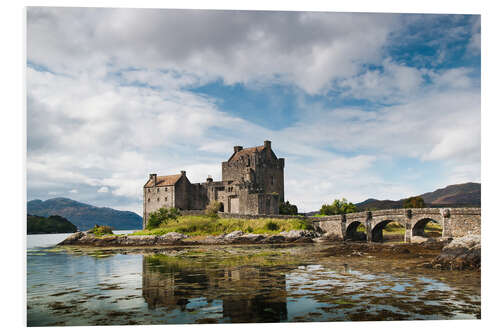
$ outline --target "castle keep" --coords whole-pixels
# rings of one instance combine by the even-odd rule
[[[242,214],[279,214],[279,204],[284,201],[284,158],[277,158],[272,150],[270,141],[264,141],[264,145],[245,149],[241,146],[235,146],[234,151],[228,161],[222,162],[222,181],[214,181],[210,176],[205,183],[191,183],[187,177],[186,172],[182,171],[178,175],[157,176],[157,174],[150,174],[149,179],[144,186],[143,217],[143,228],[145,228],[149,214],[163,207],[175,207],[181,210],[204,210],[210,201],[217,201],[222,204],[221,211],[229,213]]]

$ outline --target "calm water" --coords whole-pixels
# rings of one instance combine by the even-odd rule
[[[28,305],[28,326],[67,325],[102,325],[253,322],[382,320],[447,319],[480,319],[480,273],[436,271],[416,267],[418,260],[376,259],[370,256],[337,258],[322,253],[329,245],[259,246],[219,246],[163,249],[155,252],[63,249],[51,247],[67,235],[29,235],[28,240],[27,275]]]

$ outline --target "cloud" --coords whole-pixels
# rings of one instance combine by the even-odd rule
[[[398,164],[400,160],[437,165],[448,173],[443,179],[454,181],[479,178],[480,152],[480,84],[473,68],[460,66],[446,68],[408,64],[387,50],[410,20],[409,16],[378,14],[248,12],[61,8],[28,8],[27,120],[28,148],[27,168],[29,197],[44,196],[48,193],[73,193],[80,200],[105,206],[124,207],[140,213],[143,186],[149,173],[173,174],[186,169],[191,182],[203,182],[209,174],[220,180],[220,163],[231,155],[234,145],[255,146],[270,138],[277,156],[286,158],[285,177],[286,197],[304,210],[318,209],[320,204],[341,196],[357,202],[370,197],[395,199],[421,193],[423,180],[403,175],[408,184],[384,171],[388,164]],[[250,89],[264,91],[270,86],[287,89],[297,102],[293,122],[274,130],[252,122],[252,113],[244,115],[223,107],[225,89],[231,89],[241,82],[243,94]],[[479,31],[467,32],[461,28],[451,30],[450,40],[458,40]],[[208,84],[215,85],[218,90],[211,94],[196,93],[196,88]],[[450,48],[442,48],[440,62],[449,60]],[[408,38],[422,42],[430,31]],[[407,167],[402,165],[396,172],[403,174]]]
[[[78,193],[78,190],[77,189],[73,189],[68,192],[74,194]]]
[[[109,192],[109,188],[105,186],[101,187],[96,191],[99,193],[107,193]]]
[[[53,8],[31,7],[28,11],[28,48],[29,60],[36,64],[47,67],[55,72],[72,74],[92,71],[96,75],[106,75],[106,63],[117,69],[125,68],[174,69],[185,74],[186,83],[195,83],[199,80],[222,78],[226,84],[276,81],[296,84],[309,93],[320,93],[332,79],[347,77],[356,73],[363,63],[377,61],[390,31],[398,22],[398,16],[386,14],[287,12],[219,11],[140,9],[111,9]],[[150,80],[144,77],[148,72],[137,73],[132,71],[125,74],[127,80],[147,80],[154,84],[169,84],[161,78]]]

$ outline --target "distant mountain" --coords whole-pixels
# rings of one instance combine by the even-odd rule
[[[450,185],[441,189],[419,195],[419,196],[423,198],[427,207],[458,207],[462,206],[467,207],[481,207],[481,183],[469,183]],[[405,198],[396,201],[390,200],[386,200],[368,199],[362,202],[356,204],[359,210],[378,209],[385,209],[402,208]]]
[[[125,230],[142,229],[142,217],[133,212],[127,211],[122,211],[104,207],[97,207],[66,198],[53,198],[45,201],[39,200],[32,200],[27,203],[27,214],[47,217],[53,215],[59,215],[69,220],[81,230],[87,230],[93,227],[95,224],[111,226],[114,230]]]

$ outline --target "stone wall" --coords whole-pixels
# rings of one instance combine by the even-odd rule
[[[450,208],[450,216],[451,236],[455,238],[464,236],[470,234],[481,234],[481,208]]]
[[[163,207],[167,208],[174,207],[175,203],[175,186],[164,186],[162,187],[143,188],[144,203],[143,206],[143,229],[145,228],[150,213],[154,212]]]
[[[274,215],[252,214],[234,214],[219,212],[218,215],[222,218],[226,218],[247,219],[265,219],[269,218],[274,219],[291,219],[304,218],[303,216],[299,215]]]

